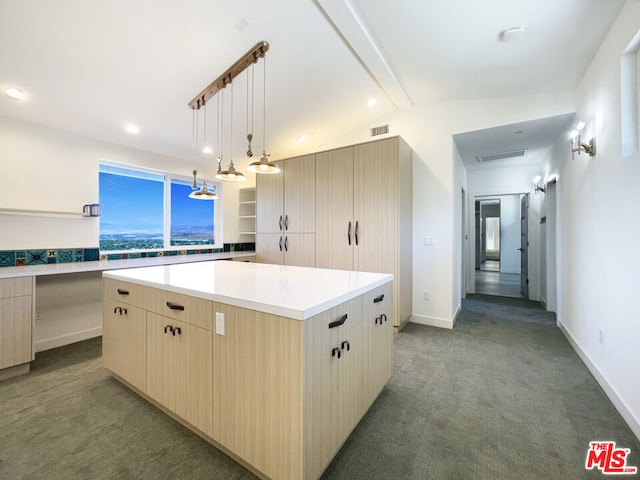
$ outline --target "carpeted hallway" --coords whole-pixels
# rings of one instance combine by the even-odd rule
[[[410,324],[395,337],[395,372],[390,382],[329,467],[322,479],[596,479],[607,478],[598,471],[585,471],[584,464],[589,440],[611,440],[632,450],[627,465],[640,466],[640,445],[555,325],[555,316],[544,311],[539,304],[523,300],[477,295],[466,299],[454,331]],[[0,383],[0,479],[247,479],[256,477],[109,377],[102,365],[100,339],[96,339],[38,354],[31,374]]]

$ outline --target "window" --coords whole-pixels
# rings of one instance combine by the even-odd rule
[[[219,201],[208,201],[191,199],[187,196],[192,192],[191,181],[176,175],[153,172],[108,164],[101,164],[99,171],[99,186],[102,215],[100,221],[100,250],[112,252],[119,251],[137,251],[167,249],[181,249],[187,246],[197,246],[220,247],[216,242],[216,236],[221,237],[220,232],[216,232],[216,218],[221,212]]]
[[[640,150],[640,30],[625,50],[621,58],[621,113],[622,149],[623,157],[627,157],[635,154]]]

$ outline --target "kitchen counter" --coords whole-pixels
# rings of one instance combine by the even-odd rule
[[[104,272],[103,277],[134,283],[271,314],[299,320],[304,320],[393,280],[393,275],[383,274],[239,262],[206,262],[186,264],[161,266]]]

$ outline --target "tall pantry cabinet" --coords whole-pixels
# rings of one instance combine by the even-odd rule
[[[278,174],[270,175],[266,174],[256,176],[256,258],[257,262],[311,267],[315,266],[315,155],[311,154],[282,161],[276,162],[282,171]]]
[[[316,154],[316,267],[321,268],[331,268],[394,274],[393,296],[394,300],[394,326],[401,327],[411,316],[412,274],[412,150],[399,136]]]
[[[284,175],[258,175],[257,180],[257,222],[256,253],[259,262],[394,274],[394,326],[400,327],[410,318],[412,289],[412,150],[399,136],[281,161]],[[303,232],[316,232],[305,242],[297,238]],[[293,263],[286,258],[305,260]]]

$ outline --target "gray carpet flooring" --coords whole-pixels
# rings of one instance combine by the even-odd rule
[[[599,471],[585,471],[584,464],[589,440],[611,440],[632,450],[627,464],[640,466],[640,445],[557,328],[554,315],[544,311],[539,304],[522,300],[476,295],[466,299],[454,331],[410,324],[395,337],[395,367],[392,379],[323,475],[323,479],[521,479],[606,479]],[[253,479],[252,474],[111,378],[102,365],[100,338],[38,354],[30,374],[0,383],[0,479]]]

